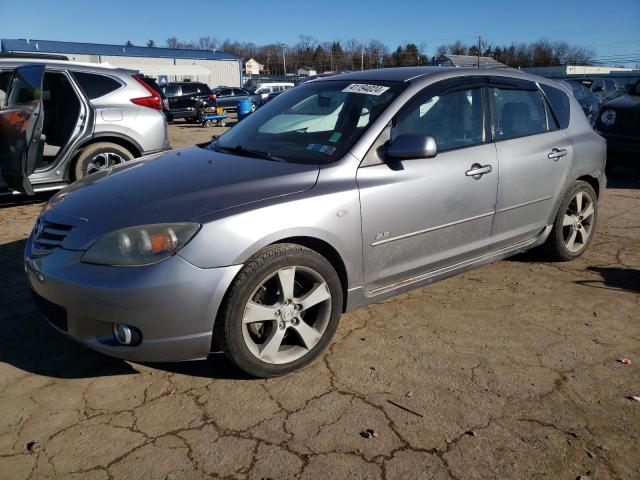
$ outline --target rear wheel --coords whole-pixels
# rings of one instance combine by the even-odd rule
[[[76,181],[88,175],[104,170],[133,159],[134,155],[129,150],[122,146],[114,143],[106,142],[98,142],[87,147],[82,150],[75,163],[74,173]]]
[[[315,251],[293,244],[280,244],[266,248],[248,261],[231,286],[215,326],[214,333],[217,343],[232,361],[241,369],[252,375],[265,378],[283,375],[309,364],[329,343],[337,327],[342,309],[342,288],[336,271],[326,259]]]
[[[552,230],[544,246],[545,251],[553,260],[564,261],[571,260],[580,256],[586,251],[594,236],[597,220],[598,209],[596,193],[589,183],[582,181],[576,181],[567,191],[556,216]]]

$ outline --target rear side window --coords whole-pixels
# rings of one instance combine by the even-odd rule
[[[495,114],[494,133],[496,140],[501,140],[543,133],[547,131],[547,126],[545,108],[542,97],[537,90],[522,90],[493,87],[491,91],[495,107]]]
[[[182,95],[192,95],[198,93],[198,89],[196,85],[194,84],[183,84],[182,87]]]
[[[81,72],[71,72],[85,94],[90,99],[95,99],[111,93],[121,87],[121,83],[109,77],[103,75]]]
[[[211,94],[211,90],[210,89],[207,85],[203,84],[197,84],[198,92],[201,93],[208,95]]]
[[[570,102],[567,94],[559,89],[543,84],[541,86],[551,106],[554,115],[561,129],[565,129],[568,127],[570,118]]]
[[[16,70],[10,89],[10,93],[6,101],[7,106],[12,106],[25,105],[40,99],[42,94],[41,89],[42,75],[44,67],[35,65],[31,66],[24,66]]]
[[[180,91],[179,86],[175,85],[169,85],[165,87],[164,88],[164,92],[167,97],[175,97],[180,95]]]

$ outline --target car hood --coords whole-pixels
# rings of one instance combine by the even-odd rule
[[[636,112],[640,115],[640,96],[625,95],[607,103],[603,106],[603,110],[608,108],[612,108],[618,110],[632,110]]]
[[[318,177],[319,167],[315,165],[288,163],[226,154],[196,146],[140,159],[103,172],[99,172],[71,185],[53,197],[43,217],[45,221],[75,226],[63,243],[64,248],[82,250],[104,233],[129,226],[169,222],[198,221],[199,217],[235,207],[304,191],[313,187]]]

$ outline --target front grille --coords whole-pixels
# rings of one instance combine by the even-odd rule
[[[67,331],[67,314],[66,309],[42,297],[32,290],[32,294],[35,304],[48,321],[56,328],[66,333]]]
[[[34,253],[39,254],[45,254],[58,247],[61,246],[64,240],[73,227],[72,225],[61,224],[38,219],[34,231],[35,231],[34,240]]]

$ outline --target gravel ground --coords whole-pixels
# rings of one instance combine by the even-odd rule
[[[22,269],[21,256],[25,239],[46,197],[0,199],[0,479],[45,478],[103,479],[296,478],[574,479],[584,474],[588,479],[640,478],[640,403],[625,397],[640,394],[640,173],[624,170],[611,179],[594,242],[585,257],[570,263],[546,263],[534,253],[517,256],[345,315],[331,347],[310,368],[284,378],[265,380],[246,379],[218,353],[202,362],[144,365],[109,358],[71,342],[46,325],[31,302]],[[221,130],[178,123],[169,128],[174,147],[205,141]],[[621,357],[630,358],[631,366],[615,361]]]

